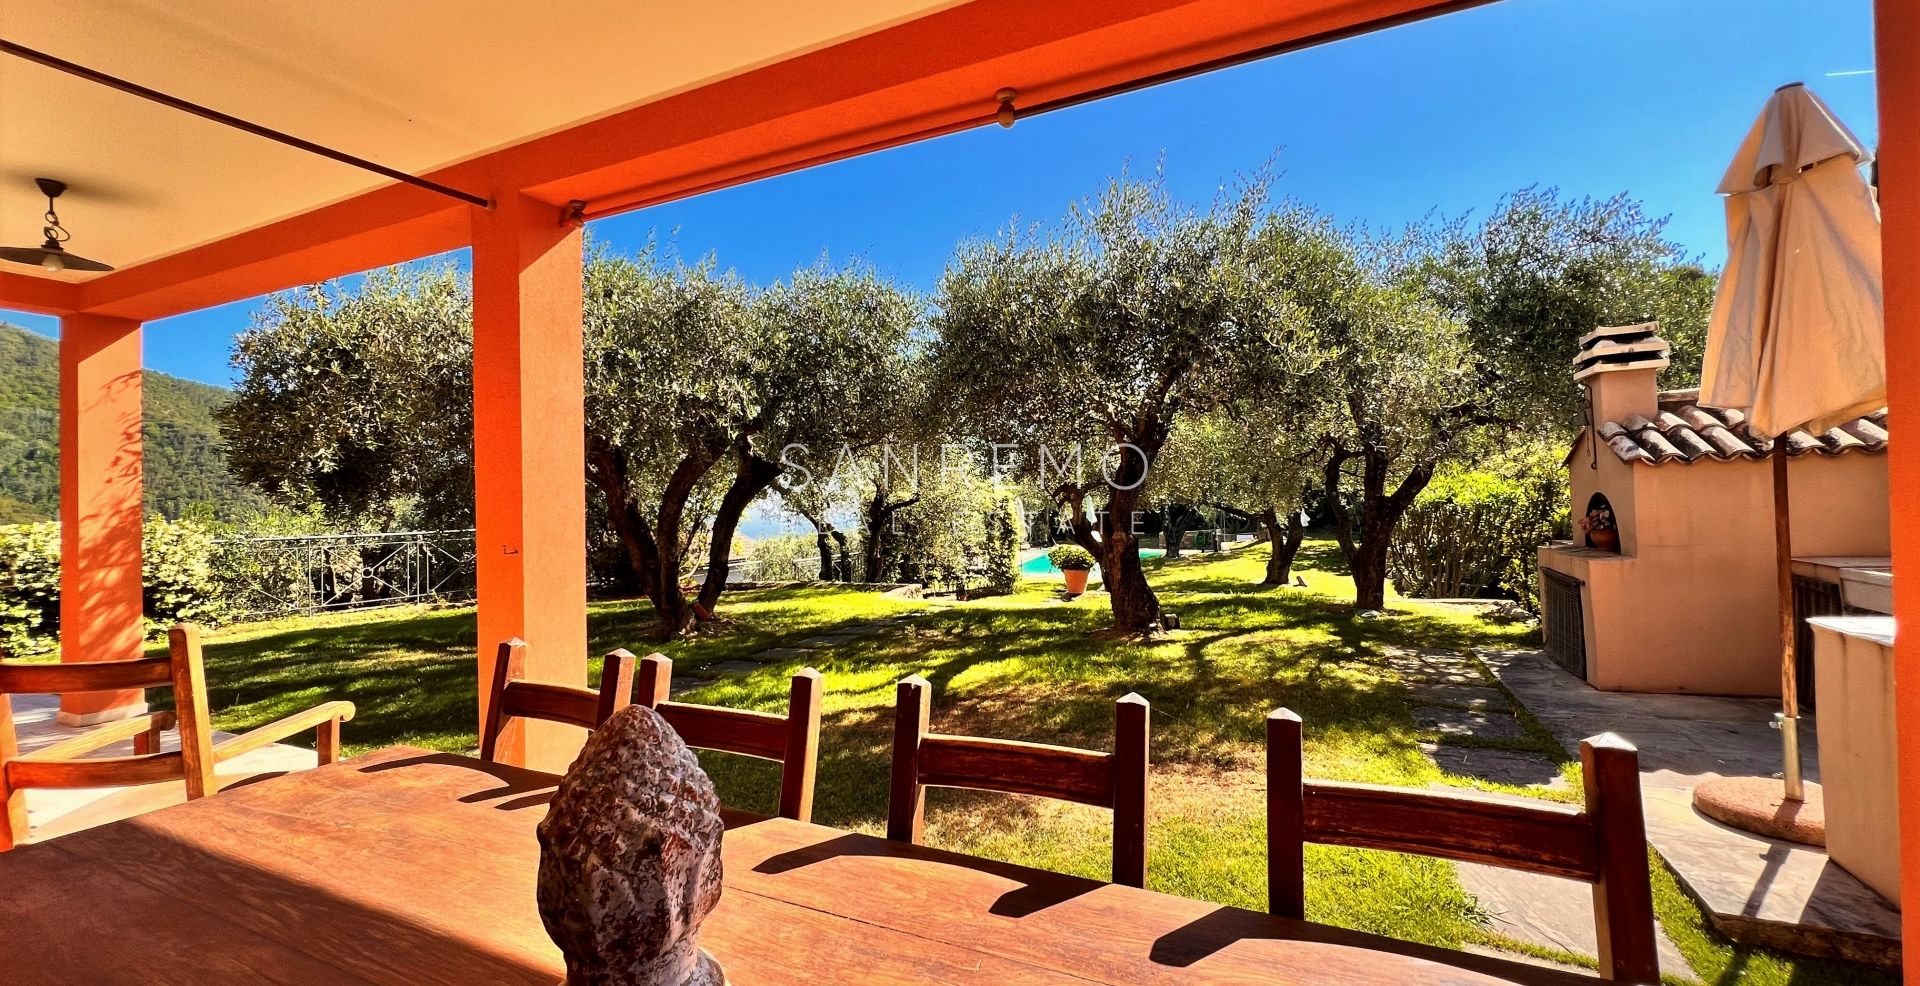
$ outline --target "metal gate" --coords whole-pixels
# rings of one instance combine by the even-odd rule
[[[1587,672],[1584,631],[1583,582],[1559,571],[1543,569],[1545,648],[1548,655],[1566,670],[1584,680]]]

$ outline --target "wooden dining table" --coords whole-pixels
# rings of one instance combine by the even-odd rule
[[[534,896],[539,851],[534,830],[558,781],[553,775],[412,748],[395,747],[0,854],[0,983],[35,983],[556,983],[565,978],[562,958],[542,927]],[[700,937],[736,986],[818,983],[905,984],[1314,984],[1318,986],[1474,986],[1593,983],[1584,977],[806,824],[729,810],[723,846],[724,892]]]

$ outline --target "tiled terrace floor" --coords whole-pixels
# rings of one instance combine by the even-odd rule
[[[26,793],[30,830],[39,838],[90,827],[184,801],[184,783],[165,783],[140,787],[56,790],[31,790]],[[20,750],[25,754],[87,731],[87,727],[70,727],[57,724],[58,696],[49,694],[18,694],[10,696]],[[272,744],[220,764],[219,776],[257,775],[311,768],[317,764],[315,752],[283,744]],[[129,755],[132,751],[131,740],[102,748],[91,756]],[[179,738],[176,730],[164,735],[162,749],[178,749]],[[215,731],[214,743],[230,738],[231,734]]]

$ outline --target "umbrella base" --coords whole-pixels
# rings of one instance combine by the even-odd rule
[[[1805,800],[1798,802],[1784,800],[1784,782],[1777,778],[1749,777],[1709,779],[1694,788],[1692,799],[1695,810],[1708,817],[1735,828],[1776,839],[1822,847],[1826,844],[1823,797],[1820,784],[1808,782],[1804,785]]]

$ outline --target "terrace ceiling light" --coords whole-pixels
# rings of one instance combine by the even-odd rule
[[[71,239],[71,234],[60,224],[55,208],[55,201],[68,187],[62,182],[48,178],[36,178],[36,183],[49,200],[44,219],[46,224],[43,228],[44,242],[40,247],[0,247],[0,259],[41,267],[49,271],[58,272],[64,270],[102,272],[114,270],[110,265],[69,253],[62,244]]]

